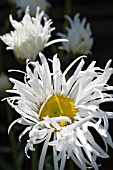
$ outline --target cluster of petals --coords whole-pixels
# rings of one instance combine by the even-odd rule
[[[84,70],[82,70],[85,63],[84,58],[86,56],[82,56],[73,61],[65,70],[63,73],[61,70],[61,66],[59,58],[55,55],[51,61],[52,66],[52,70],[51,70],[45,57],[42,53],[39,54],[41,62],[40,64],[39,61],[33,62],[27,61],[26,72],[18,71],[24,75],[24,82],[11,78],[10,80],[14,85],[13,89],[6,91],[10,93],[14,93],[14,96],[6,98],[9,104],[20,114],[20,118],[16,120],[9,126],[9,132],[11,128],[15,123],[23,124],[27,128],[20,134],[19,139],[21,140],[22,136],[28,133],[29,138],[25,147],[25,154],[29,157],[27,151],[29,150],[34,151],[35,149],[34,145],[44,142],[39,162],[39,170],[43,170],[44,162],[48,146],[53,148],[53,154],[54,170],[59,170],[57,169],[63,170],[65,166],[66,159],[71,158],[80,169],[85,170],[89,167],[92,167],[96,170],[98,170],[98,166],[96,162],[97,157],[108,158],[109,156],[107,153],[108,148],[107,145],[113,146],[112,140],[110,135],[108,131],[109,124],[108,119],[113,117],[113,113],[108,111],[104,111],[100,109],[99,104],[106,102],[112,102],[113,100],[112,95],[107,92],[113,90],[113,87],[108,85],[107,83],[109,79],[113,72],[113,68],[110,68],[111,60],[108,61],[104,69],[95,66],[96,62],[92,61],[90,65]],[[50,118],[48,115],[41,120],[39,115],[40,111],[44,106],[47,102],[50,97],[57,94],[61,95],[60,94],[70,98],[73,100],[75,107],[78,111],[75,115],[73,120],[66,116],[54,117]],[[90,127],[95,129],[99,135],[102,139],[106,149],[104,150],[101,148],[95,139],[92,132],[90,131]],[[66,78],[69,71],[73,66],[76,63],[79,62],[77,67],[72,75],[67,79]],[[63,120],[70,123],[66,126],[60,126],[59,122],[63,122]]]
[[[36,17],[31,17],[30,14],[29,7],[27,7],[26,10],[25,15],[22,20],[21,22],[16,22],[18,21],[13,20],[12,15],[10,15],[10,21],[15,30],[2,36],[0,36],[1,40],[7,45],[8,45],[7,49],[9,49],[13,50],[15,55],[17,59],[26,59],[35,60],[39,52],[43,51],[45,47],[46,47],[54,43],[62,41],[66,41],[63,39],[58,39],[48,42],[51,36],[51,32],[56,28],[52,27],[51,28],[52,21],[51,19],[47,20],[48,19],[44,16],[44,12],[43,10],[40,14],[40,8],[38,7],[37,6]],[[44,25],[41,24],[42,20],[44,20]]]
[[[67,43],[62,43],[62,47],[61,45],[59,48],[64,50],[69,53],[71,53],[76,56],[85,54],[86,55],[91,53],[91,50],[93,43],[92,33],[90,28],[90,24],[88,23],[86,23],[86,18],[83,18],[81,22],[79,16],[79,14],[77,14],[74,16],[74,20],[72,20],[69,16],[65,16],[65,18],[69,21],[70,25],[70,27],[66,27],[67,33],[68,34],[58,33],[58,35],[64,38],[66,38],[70,41]]]

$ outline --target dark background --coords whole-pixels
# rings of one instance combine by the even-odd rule
[[[90,61],[95,60],[97,61],[98,66],[102,67],[103,68],[104,67],[106,63],[110,58],[113,59],[113,1],[111,0],[74,0],[72,1],[71,14],[72,18],[76,13],[80,13],[81,17],[86,17],[87,21],[91,23],[91,29],[93,34],[94,40],[94,44],[92,50],[92,55],[90,55],[86,62],[86,64],[90,63]],[[21,157],[24,157],[24,149],[26,138],[24,138],[23,142],[19,143],[18,138],[19,132],[17,132],[15,127],[11,132],[9,136],[7,133],[7,129],[11,121],[15,119],[15,118],[14,114],[12,118],[8,117],[7,112],[6,105],[5,101],[0,104],[0,158],[0,170],[6,170],[4,166],[3,168],[3,164],[8,164],[7,165],[11,163],[13,166],[14,162],[14,159],[12,155],[12,151],[9,149],[10,151],[3,152],[2,149],[5,146],[11,147],[10,135],[11,137],[11,134],[16,142],[16,144],[15,148],[17,153],[19,152],[19,148],[21,145],[23,152]],[[49,2],[53,5],[52,6],[47,12],[50,17],[54,21],[53,26],[57,27],[56,28],[56,32],[62,32],[64,29],[63,25],[64,19],[65,9],[64,4],[64,0],[52,0]],[[24,65],[20,66],[20,65],[16,60],[14,56],[12,51],[6,51],[6,47],[4,43],[0,40],[0,50],[1,60],[3,67],[3,71],[7,74],[7,70],[11,68],[15,68],[24,69]],[[2,1],[2,0],[0,2],[0,35],[2,35],[10,31],[11,27],[11,25],[8,29],[4,26],[8,24],[9,24],[7,20],[11,11],[11,7],[6,0]],[[103,166],[98,169],[103,170],[113,170],[113,149],[109,148],[109,152],[110,158],[108,159],[99,159],[99,163],[103,164],[101,165]],[[22,169],[26,170],[31,169],[31,160],[28,160],[25,156],[24,161],[22,165]],[[102,105],[102,109],[107,110],[112,110],[113,112],[113,104],[108,104],[103,106]],[[110,125],[109,130],[111,136],[113,140],[113,120],[109,121]],[[113,85],[113,77],[110,78],[109,84]],[[13,133],[14,129],[15,129],[16,132],[14,137]],[[10,170],[15,170],[15,164],[14,167]],[[7,128],[4,128],[4,124],[5,126]],[[9,167],[7,170],[11,169]],[[112,62],[112,66],[113,68],[113,64]]]

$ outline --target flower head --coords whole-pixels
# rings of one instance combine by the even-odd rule
[[[15,55],[17,58],[18,59],[26,59],[35,60],[37,56],[38,53],[40,52],[46,47],[52,44],[58,42],[65,41],[67,40],[62,39],[58,39],[48,42],[48,41],[51,36],[51,32],[56,28],[52,27],[51,29],[52,20],[51,19],[47,20],[45,16],[44,18],[44,12],[43,10],[40,14],[40,9],[41,8],[37,7],[36,17],[30,17],[29,12],[29,6],[28,8],[27,6],[25,15],[23,18],[21,22],[16,22],[18,21],[13,20],[12,15],[10,15],[10,21],[15,30],[0,37],[3,42],[7,45],[8,45],[7,49],[9,49],[13,50]],[[44,25],[42,25],[42,18],[44,21]]]
[[[59,48],[64,50],[68,52],[68,53],[72,53],[72,54],[77,56],[83,54],[81,55],[86,54],[84,55],[91,53],[91,49],[93,44],[93,38],[91,37],[92,33],[90,28],[90,24],[88,22],[86,25],[86,18],[83,18],[82,22],[81,20],[80,22],[79,15],[80,14],[76,14],[74,17],[74,20],[72,20],[69,16],[65,16],[65,17],[69,22],[71,27],[69,28],[70,27],[65,28],[67,29],[67,35],[60,33],[58,35],[64,38],[66,38],[70,41],[67,43],[62,43],[62,47],[61,45]]]
[[[39,165],[39,170],[43,170],[44,161],[46,153],[48,146],[52,146],[53,148],[54,169],[58,170],[58,163],[60,160],[60,169],[63,170],[65,165],[66,159],[71,158],[80,169],[86,170],[88,165],[98,170],[98,166],[96,162],[97,157],[105,158],[109,157],[107,153],[107,144],[113,147],[113,144],[110,136],[108,132],[108,118],[113,118],[113,113],[109,112],[102,111],[99,106],[103,102],[113,101],[112,95],[106,93],[108,92],[106,91],[113,90],[113,87],[109,86],[107,82],[113,72],[113,70],[110,66],[111,60],[109,60],[104,69],[95,66],[95,60],[90,64],[87,69],[82,71],[82,68],[84,64],[84,56],[80,57],[72,62],[62,74],[60,62],[56,54],[53,58],[52,63],[52,70],[51,72],[48,63],[46,59],[42,53],[40,53],[41,65],[38,61],[36,62],[28,62],[26,68],[26,73],[24,73],[24,83],[12,78],[9,79],[14,84],[14,88],[7,91],[11,93],[17,94],[17,96],[9,97],[7,99],[8,103],[20,114],[20,118],[19,118],[12,123],[9,128],[9,131],[14,124],[17,123],[27,126],[23,132],[20,135],[19,139],[29,131],[29,139],[26,144],[25,151],[26,155],[29,157],[27,153],[28,149],[35,151],[34,145],[44,142],[40,158]],[[106,151],[103,150],[95,140],[91,131],[90,132],[90,127],[95,129],[102,139],[106,147]],[[73,75],[66,81],[66,76],[73,65],[81,59]]]
[[[31,10],[31,15],[34,16],[35,15],[36,7],[39,6],[41,10],[45,10],[44,11],[49,7],[50,7],[50,3],[45,0],[8,0],[11,2],[16,4],[16,5],[19,9],[17,11],[18,15],[21,16],[23,11],[24,13],[25,11],[27,6],[29,5]]]

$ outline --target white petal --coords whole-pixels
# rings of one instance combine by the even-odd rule
[[[63,75],[65,76],[74,64],[82,58],[86,57],[85,58],[87,57],[85,56],[81,56],[79,57],[72,62],[67,68],[64,72]]]
[[[19,137],[19,141],[21,141],[22,136],[24,136],[27,132],[31,130],[32,127],[30,127],[32,126],[28,127],[21,133]]]
[[[48,146],[48,143],[51,137],[51,133],[49,134],[48,135],[43,145],[43,146],[40,158],[39,163],[39,170],[43,170],[44,162],[47,150]]]
[[[8,135],[11,129],[14,124],[19,122],[21,119],[22,118],[19,118],[17,119],[11,123],[8,129]]]
[[[68,42],[68,39],[55,39],[57,40],[53,40],[49,42],[44,46],[47,47],[50,45],[55,44],[53,43],[64,42]]]

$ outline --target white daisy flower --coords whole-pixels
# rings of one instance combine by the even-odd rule
[[[67,43],[62,43],[62,47],[61,45],[59,48],[64,50],[69,53],[73,53],[72,54],[77,56],[83,54],[81,55],[86,54],[84,55],[89,54],[91,53],[91,49],[93,44],[93,38],[91,37],[92,33],[90,28],[90,24],[88,22],[86,25],[86,18],[83,18],[81,22],[79,18],[79,16],[81,15],[77,14],[74,16],[74,20],[72,20],[69,16],[65,16],[65,18],[69,21],[70,25],[70,29],[69,27],[66,28],[67,32],[67,35],[60,33],[58,33],[58,35],[64,38],[66,38],[70,41]]]
[[[23,11],[24,13],[25,11],[27,6],[29,5],[31,10],[31,15],[34,16],[35,16],[36,7],[39,6],[41,10],[45,10],[44,11],[49,7],[51,6],[49,2],[46,0],[9,0],[9,2],[15,3],[18,9],[19,8],[18,10],[17,8],[17,12],[18,16],[21,16]]]
[[[71,63],[63,73],[60,67],[61,67],[60,62],[56,54],[53,58],[52,63],[52,70],[51,72],[48,63],[46,59],[42,53],[40,53],[41,65],[38,61],[36,62],[28,62],[26,68],[26,73],[24,73],[24,83],[18,80],[10,78],[10,82],[14,83],[14,87],[12,90],[8,90],[8,92],[16,94],[15,96],[7,98],[8,103],[20,114],[20,118],[16,120],[9,126],[9,132],[11,128],[16,122],[20,124],[25,125],[25,130],[20,134],[19,139],[21,140],[22,136],[29,132],[29,138],[26,145],[25,150],[26,155],[29,157],[27,150],[35,151],[34,145],[44,142],[39,162],[39,170],[43,170],[44,162],[48,146],[53,146],[53,152],[54,170],[59,170],[57,169],[64,170],[66,160],[70,158],[83,170],[87,170],[87,166],[93,167],[96,170],[98,170],[98,166],[96,162],[96,157],[107,158],[110,156],[107,153],[107,144],[113,147],[112,140],[108,132],[108,118],[113,118],[113,113],[109,112],[102,111],[99,107],[100,104],[104,102],[109,102],[113,101],[112,95],[106,93],[108,92],[106,91],[113,90],[113,87],[108,85],[107,82],[113,72],[113,68],[110,68],[111,59],[109,60],[104,69],[95,66],[95,60],[90,64],[87,69],[82,71],[82,68],[85,62],[84,61],[83,56],[78,58]],[[95,129],[102,139],[106,148],[106,152],[101,148],[93,136],[91,132],[89,126]],[[73,65],[80,59],[82,59],[75,70],[74,74],[66,81],[66,76]]]
[[[58,39],[48,42],[50,37],[51,37],[51,32],[56,28],[54,27],[51,28],[52,21],[51,19],[47,20],[45,16],[44,18],[44,12],[43,10],[40,14],[40,9],[41,8],[37,7],[36,17],[35,18],[30,16],[29,13],[29,6],[28,8],[27,6],[25,15],[23,18],[21,22],[16,22],[18,21],[13,20],[12,15],[10,15],[10,21],[15,30],[2,36],[0,36],[1,40],[7,45],[8,45],[7,49],[13,50],[15,55],[17,59],[26,59],[35,60],[37,56],[37,54],[43,50],[44,50],[44,48],[54,43],[65,41],[68,41],[65,39]],[[42,18],[44,21],[44,25],[42,25]]]

